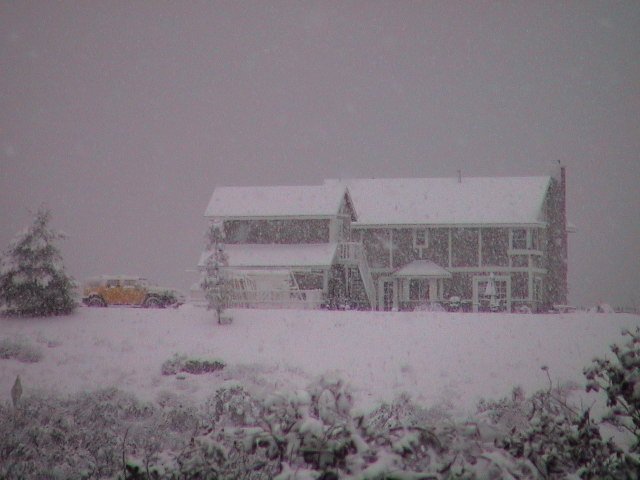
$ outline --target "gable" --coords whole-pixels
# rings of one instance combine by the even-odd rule
[[[339,214],[341,215],[350,216],[351,221],[355,222],[357,220],[357,216],[349,193],[347,188],[344,194],[339,210]]]

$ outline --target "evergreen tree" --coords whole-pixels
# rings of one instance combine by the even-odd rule
[[[69,314],[75,309],[76,303],[74,299],[72,278],[65,274],[61,254],[54,244],[56,240],[64,238],[64,235],[52,229],[48,226],[51,216],[51,211],[41,208],[36,214],[33,224],[14,238],[0,260],[0,303],[6,314],[25,316],[43,316]]]
[[[218,323],[223,323],[222,319],[224,309],[230,304],[231,286],[227,274],[224,269],[228,264],[228,257],[224,250],[224,234],[223,223],[220,221],[213,222],[207,236],[208,240],[208,250],[212,252],[207,261],[204,278],[201,285],[208,303],[208,308],[216,311]]]

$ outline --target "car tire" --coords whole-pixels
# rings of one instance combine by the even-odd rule
[[[106,307],[107,305],[106,303],[101,297],[97,296],[93,296],[88,299],[86,304],[90,307]]]
[[[144,302],[144,306],[147,308],[162,308],[165,306],[164,305],[162,301],[159,297],[153,296],[151,296],[146,298]]]

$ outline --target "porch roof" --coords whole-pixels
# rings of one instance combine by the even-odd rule
[[[332,265],[336,254],[337,243],[328,243],[324,244],[257,244],[225,245],[225,252],[228,257],[229,267],[236,268],[263,268],[267,269],[280,268],[327,268]],[[208,259],[211,255],[212,251],[204,251],[197,266],[204,268]]]
[[[415,260],[399,269],[392,274],[393,277],[433,278],[451,278],[451,273],[430,260]]]

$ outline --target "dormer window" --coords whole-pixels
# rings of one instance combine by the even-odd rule
[[[424,248],[428,247],[428,234],[427,229],[415,229],[414,232],[414,248]]]

